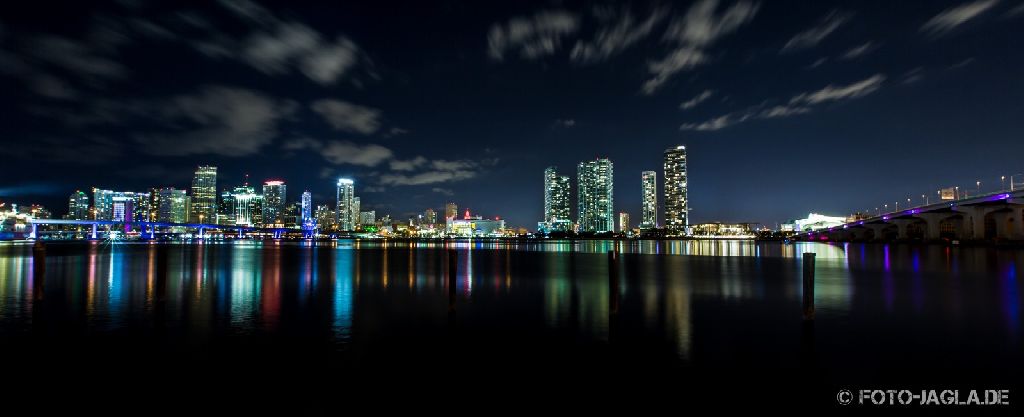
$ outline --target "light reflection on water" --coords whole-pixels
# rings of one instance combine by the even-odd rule
[[[940,340],[959,329],[970,329],[1000,346],[1019,344],[1021,295],[1018,268],[1024,261],[1024,252],[983,248],[804,243],[790,244],[743,241],[571,241],[517,242],[479,241],[430,242],[340,240],[331,242],[238,242],[227,244],[124,244],[50,245],[45,263],[45,300],[52,305],[46,315],[95,333],[158,328],[175,330],[200,340],[215,335],[329,334],[330,343],[340,348],[397,331],[443,332],[447,325],[446,248],[458,251],[457,284],[459,325],[469,329],[506,328],[528,338],[544,330],[602,344],[619,337],[616,332],[665,344],[683,361],[699,360],[730,340],[725,334],[757,333],[759,326],[784,326],[799,315],[802,253],[816,253],[815,300],[819,322],[835,321],[855,335],[881,323],[910,324],[923,340]],[[28,245],[0,244],[0,336],[23,334],[32,328],[37,265]],[[609,250],[620,251],[620,313],[610,315]]]

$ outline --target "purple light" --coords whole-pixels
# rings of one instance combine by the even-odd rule
[[[889,220],[889,216],[883,216],[883,220]]]

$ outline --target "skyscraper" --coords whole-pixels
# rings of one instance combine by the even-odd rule
[[[216,187],[217,177],[217,167],[213,166],[199,166],[195,172],[192,182],[191,193],[191,198],[190,221],[198,223],[216,223],[217,195]]]
[[[92,218],[96,220],[111,220],[112,218],[113,201],[114,192],[110,190],[106,190],[95,188],[93,188],[93,209]]]
[[[89,216],[89,198],[87,194],[79,190],[77,190],[71,194],[69,198],[68,219],[75,220],[86,220]]]
[[[425,210],[424,215],[424,220],[427,224],[431,225],[435,225],[437,222],[437,218],[435,210],[431,208],[429,208]]]
[[[568,220],[571,218],[570,201],[570,185],[568,177],[558,175],[556,167],[548,167],[544,173],[545,178],[544,191],[544,222],[552,224],[559,220]]]
[[[688,208],[687,185],[686,154],[685,146],[680,145],[674,148],[667,149],[664,153],[664,181],[665,226],[669,235],[681,235],[685,233],[688,226]]]
[[[657,198],[656,175],[656,171],[642,171],[642,214],[640,226],[643,229],[657,228]]]
[[[446,221],[449,219],[453,219],[457,217],[458,213],[458,208],[456,203],[450,202],[445,205],[445,215]]]
[[[360,197],[353,197],[353,202],[351,210],[351,215],[353,227],[353,230],[356,230],[360,226],[361,220],[360,215],[361,211],[361,201]]]
[[[274,180],[264,182],[263,189],[264,204],[263,215],[266,224],[277,224],[284,225],[284,212],[287,199],[286,190],[286,184],[282,181]]]
[[[342,178],[337,181],[336,199],[335,222],[339,230],[346,231],[350,231],[355,230],[353,219],[354,197],[354,182],[350,179]]]
[[[263,213],[264,211],[264,195],[256,194],[253,187],[249,186],[236,187],[231,193],[225,193],[225,199],[230,199],[233,203],[231,209],[234,219],[234,224],[239,225],[260,227],[265,224]]]
[[[607,232],[614,231],[613,170],[613,165],[609,159],[598,159],[591,161],[583,161],[578,166],[578,224],[581,232]]]
[[[164,188],[157,191],[159,197],[155,199],[159,205],[156,209],[156,221],[162,222],[181,223],[187,222],[187,208],[189,198],[184,190],[179,190],[172,188]]]
[[[314,223],[312,215],[311,194],[309,191],[305,191],[302,193],[300,207],[301,207],[300,214],[301,227],[308,229],[313,227]]]
[[[629,214],[625,212],[619,212],[619,232],[626,232],[630,230],[630,225]]]

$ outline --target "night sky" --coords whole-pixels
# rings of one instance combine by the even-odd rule
[[[0,200],[44,204],[62,216],[69,192],[95,186],[131,192],[166,186],[187,188],[196,164],[219,166],[219,188],[272,179],[286,180],[292,201],[308,188],[317,204],[332,202],[336,177],[353,177],[364,209],[398,218],[452,201],[487,217],[502,216],[512,225],[534,228],[542,216],[544,167],[555,165],[576,184],[575,165],[586,158],[609,157],[615,165],[615,206],[640,221],[641,170],[658,170],[660,191],[663,149],[682,144],[688,148],[692,221],[752,221],[772,225],[813,211],[839,215],[934,193],[941,186],[997,188],[1000,176],[1024,173],[1024,4],[1010,1],[850,1],[702,1],[693,3],[487,2],[193,2],[4,2],[0,9],[0,157],[3,161]]]

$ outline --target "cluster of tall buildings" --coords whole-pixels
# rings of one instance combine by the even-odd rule
[[[615,231],[614,200],[614,170],[612,162],[605,158],[580,162],[577,167],[576,212],[575,223],[570,217],[570,177],[559,175],[556,167],[549,167],[544,172],[544,218],[538,225],[538,230],[544,233],[574,231],[584,233],[602,233]],[[642,200],[641,230],[653,230],[663,227],[667,235],[684,235],[689,225],[688,218],[686,151],[684,145],[665,150],[663,167],[664,215],[663,222],[659,225],[658,219],[659,205],[657,199],[657,172],[644,170],[641,174]],[[631,229],[628,213],[622,212],[619,217],[619,231],[627,231]]]

